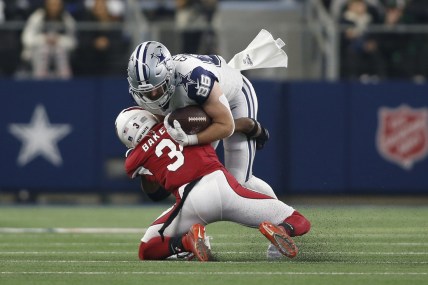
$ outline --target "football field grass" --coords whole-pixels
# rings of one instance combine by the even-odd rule
[[[268,242],[257,230],[226,222],[215,223],[207,226],[207,235],[211,236],[212,249],[217,261],[206,263],[179,260],[163,261],[139,261],[137,256],[139,241],[145,229],[166,207],[136,206],[102,206],[98,207],[82,206],[0,206],[0,284],[167,284],[199,284],[203,285],[216,284],[288,284],[292,285],[307,284],[365,284],[400,284],[405,285],[428,284],[428,206],[413,207],[380,205],[376,206],[353,205],[349,206],[294,206],[311,221],[312,229],[306,236],[294,238],[301,251],[295,259],[266,260]]]

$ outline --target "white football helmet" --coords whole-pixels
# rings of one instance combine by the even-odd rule
[[[175,69],[170,52],[163,44],[155,41],[147,41],[138,45],[130,57],[128,65],[128,73],[129,91],[137,104],[141,106],[147,106],[152,109],[158,109],[164,107],[169,101],[175,90],[174,79]]]
[[[116,128],[116,132],[120,140],[129,148],[137,146],[144,136],[146,136],[153,126],[159,123],[156,117],[151,113],[138,106],[130,107],[123,110],[120,113],[117,117],[115,123]]]

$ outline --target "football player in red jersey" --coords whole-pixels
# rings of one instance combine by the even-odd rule
[[[116,131],[120,139],[128,148],[133,149],[128,155],[125,164],[126,173],[132,178],[141,177],[142,190],[154,196],[161,186],[176,197],[176,203],[157,218],[148,229],[141,240],[138,257],[142,260],[160,260],[179,253],[189,252],[201,261],[213,260],[210,249],[205,242],[205,225],[218,221],[231,221],[250,227],[257,227],[283,255],[291,258],[297,255],[298,250],[291,237],[303,235],[310,230],[310,222],[292,207],[272,197],[244,187],[229,173],[219,160],[213,147],[209,144],[189,146],[184,147],[171,138],[164,125],[156,116],[140,107],[131,107],[121,111],[116,120]]]

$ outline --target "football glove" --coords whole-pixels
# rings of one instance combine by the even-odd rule
[[[252,130],[248,133],[246,134],[249,139],[254,139],[256,142],[256,150],[261,150],[269,139],[270,137],[269,132],[266,128],[262,127],[260,123],[254,119],[250,118],[254,121],[254,126]]]
[[[172,126],[168,123],[168,119],[170,114],[168,114],[164,119],[164,124],[169,135],[177,142],[181,145],[185,146],[190,145],[194,145],[198,144],[198,139],[196,134],[190,135],[186,134],[182,129],[180,123],[176,120],[172,121],[174,126]]]

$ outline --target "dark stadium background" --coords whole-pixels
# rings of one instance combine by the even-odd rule
[[[332,17],[321,1],[219,1],[213,26],[216,40],[208,43],[228,60],[236,53],[244,49],[261,29],[266,29],[286,42],[285,49],[289,57],[289,68],[282,70],[259,70],[245,73],[254,83],[259,98],[259,120],[270,130],[271,139],[263,150],[257,153],[254,173],[271,184],[278,196],[335,196],[384,195],[421,197],[428,195],[428,85],[425,81],[426,70],[418,67],[425,62],[425,53],[420,45],[415,45],[413,58],[409,56],[396,66],[388,66],[393,72],[380,75],[367,73],[351,78],[346,71],[346,60],[343,56],[341,34],[346,27]],[[100,30],[98,25],[78,18],[78,9],[82,9],[83,1],[66,1],[66,7],[76,15],[80,44],[71,58],[74,73],[73,78],[66,80],[34,80],[20,58],[21,49],[20,34],[29,14],[42,1],[32,1],[28,11],[9,10],[0,26],[0,94],[3,102],[0,106],[0,203],[34,201],[85,201],[106,202],[117,196],[130,197],[130,202],[139,202],[147,200],[138,188],[138,181],[129,181],[123,172],[124,148],[115,135],[114,120],[120,110],[134,104],[129,95],[126,77],[127,60],[132,49],[140,40],[153,39],[166,43],[173,53],[192,52],[180,49],[182,41],[174,25],[174,1],[124,1],[126,9],[122,20],[111,24],[107,30],[119,44],[105,58],[89,57],[84,52],[85,34]],[[68,125],[69,133],[56,142],[62,162],[54,164],[40,153],[24,164],[17,161],[24,143],[11,132],[11,125],[29,125],[38,107],[44,109],[49,127]],[[404,35],[412,35],[411,39],[424,43],[428,24],[422,18],[419,22],[404,22],[394,28],[386,27],[382,22],[374,23],[368,33],[396,37],[395,42],[402,43]],[[399,126],[389,128],[388,122],[395,119]],[[389,120],[382,116],[382,111],[389,112]],[[8,6],[14,1],[3,1]]]

